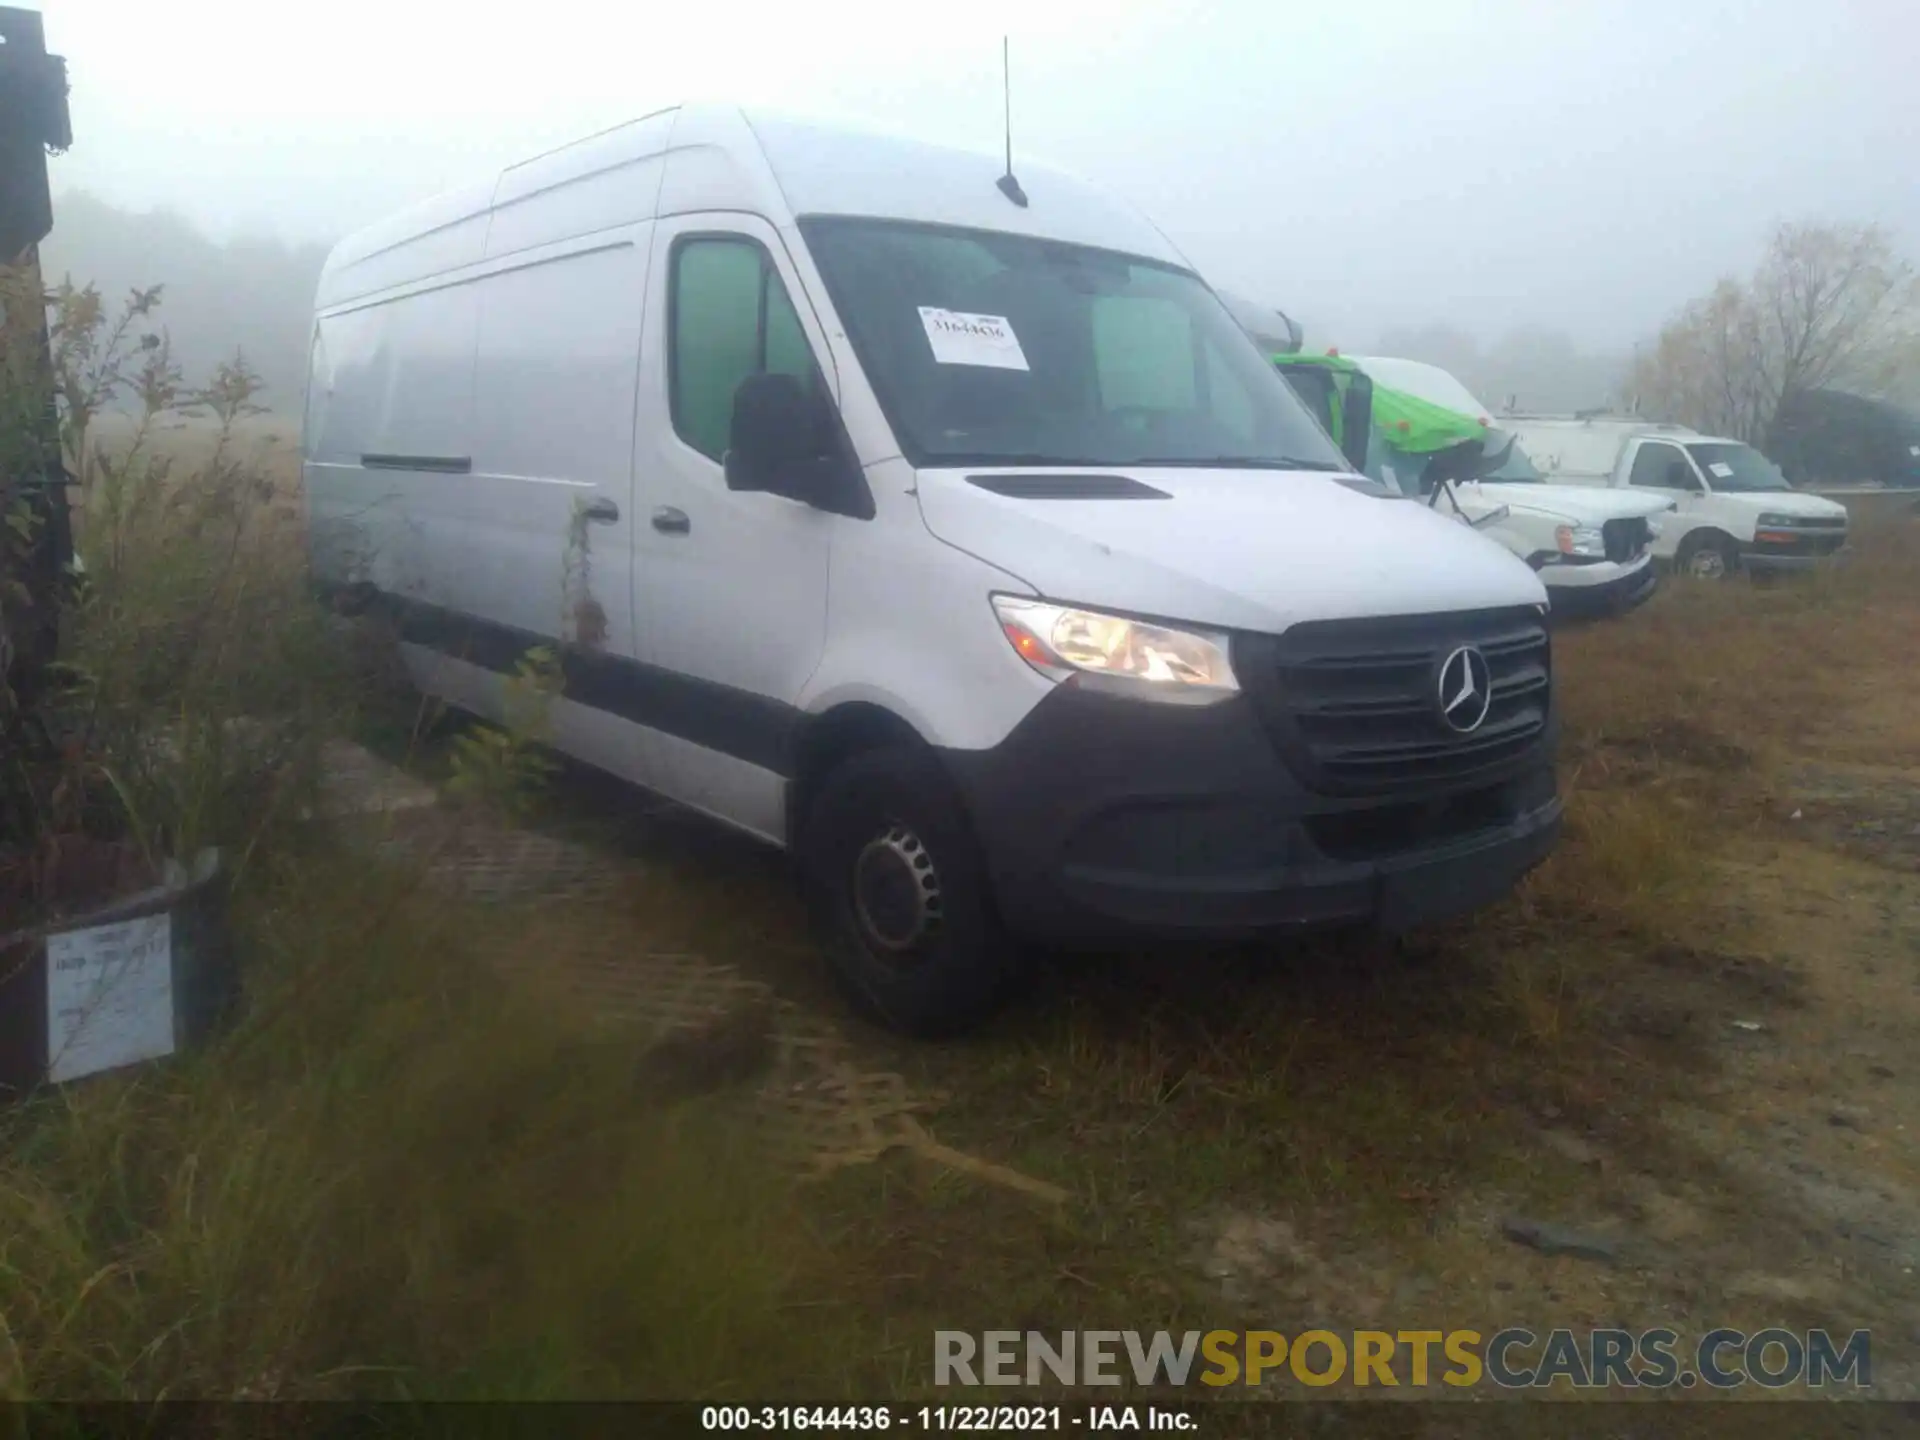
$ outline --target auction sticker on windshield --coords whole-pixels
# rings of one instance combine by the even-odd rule
[[[1717,477],[1724,479],[1731,478],[1734,473],[1732,466],[1724,462],[1713,462],[1708,467],[1711,473]]]
[[[955,312],[935,307],[921,306],[919,313],[937,363],[1026,371],[1030,368],[1019,342],[1006,317]]]

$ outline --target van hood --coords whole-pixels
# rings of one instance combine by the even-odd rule
[[[1485,481],[1473,486],[1488,503],[1507,504],[1511,509],[1553,518],[1558,522],[1596,526],[1608,520],[1652,516],[1674,508],[1669,497],[1594,487],[1553,485],[1542,483],[1504,483]]]
[[[1546,604],[1546,591],[1534,572],[1495,541],[1423,506],[1373,496],[1348,487],[1361,478],[1314,472],[1223,469],[931,469],[918,472],[917,491],[924,520],[935,537],[1013,575],[1048,599],[1222,628],[1276,633],[1302,621]]]

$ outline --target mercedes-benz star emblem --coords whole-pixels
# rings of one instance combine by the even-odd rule
[[[1437,678],[1437,698],[1440,717],[1449,729],[1465,735],[1476,730],[1485,722],[1492,700],[1490,668],[1483,653],[1472,646],[1462,646],[1449,653],[1439,667]]]

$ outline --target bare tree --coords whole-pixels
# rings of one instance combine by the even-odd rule
[[[1896,392],[1920,374],[1920,279],[1911,263],[1898,255],[1881,227],[1789,224],[1777,230],[1759,267],[1747,282],[1724,278],[1709,294],[1692,302],[1665,326],[1652,347],[1637,355],[1625,388],[1648,413],[1765,447],[1784,402],[1820,389],[1842,388],[1877,397]]]

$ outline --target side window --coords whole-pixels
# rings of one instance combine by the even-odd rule
[[[758,373],[786,373],[810,380],[815,373],[812,351],[784,285],[762,249],[751,241],[722,238],[697,238],[678,244],[672,259],[669,350],[670,404],[675,430],[688,445],[718,462],[727,448],[735,393],[743,379]]]
[[[813,360],[810,346],[797,314],[779,277],[768,267],[765,273],[766,299],[764,350],[762,368],[767,372],[793,375],[804,380],[813,373]]]
[[[1643,443],[1637,451],[1629,475],[1629,485],[1667,489],[1692,488],[1692,476],[1683,455],[1677,447],[1664,443]]]

